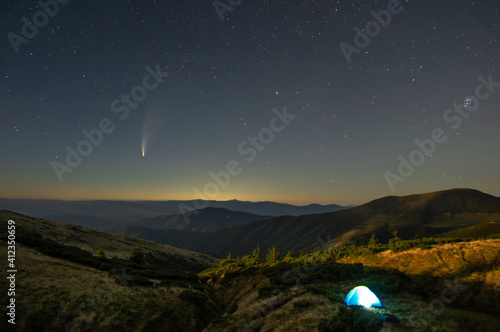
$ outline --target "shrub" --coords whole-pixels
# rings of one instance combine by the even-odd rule
[[[135,245],[131,252],[130,261],[137,263],[142,263],[144,258],[144,255],[141,248]]]
[[[337,331],[350,332],[375,332],[380,331],[383,325],[383,321],[380,319],[373,313],[363,308],[355,307],[347,308],[343,306],[339,308],[339,312],[329,321],[324,321],[319,324],[318,329],[321,332]]]
[[[284,288],[285,290],[285,286],[283,285],[267,285],[269,286],[264,286],[258,289],[258,297],[261,298],[265,298],[275,296],[281,293]]]
[[[340,286],[323,285],[319,285],[317,286],[311,286],[307,287],[307,290],[312,293],[322,295],[326,297],[331,301],[335,303],[336,302],[342,302],[343,300],[343,295]]]
[[[272,264],[276,264],[280,261],[281,257],[281,255],[278,250],[274,247],[271,249],[269,249],[269,252],[266,258],[267,263]]]
[[[382,250],[382,245],[378,239],[376,238],[375,234],[372,233],[371,237],[369,240],[367,248],[373,252],[374,253],[376,253]]]
[[[196,304],[204,304],[207,300],[207,298],[205,294],[199,292],[195,292],[190,290],[186,290],[182,292],[178,296],[181,300]]]
[[[311,302],[308,300],[300,300],[293,303],[294,308],[300,309],[303,308],[307,308],[311,306]]]
[[[104,249],[99,249],[96,254],[96,257],[101,258],[106,258],[106,256],[103,250]]]
[[[283,262],[287,263],[292,262],[295,258],[295,254],[294,256],[293,252],[289,251],[285,256],[283,259]]]

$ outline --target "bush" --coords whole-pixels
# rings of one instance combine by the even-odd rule
[[[142,263],[144,259],[144,255],[141,248],[135,245],[131,252],[130,261],[137,263]]]
[[[103,250],[104,249],[99,249],[96,254],[96,257],[101,258],[106,258],[106,256]]]
[[[205,294],[199,292],[195,292],[190,290],[185,290],[178,295],[179,299],[189,302],[193,304],[204,304],[207,300],[207,298]]]
[[[280,260],[281,259],[281,255],[278,250],[274,247],[271,249],[269,249],[269,252],[266,258],[266,262],[269,264],[277,264]]]
[[[303,308],[307,308],[311,306],[311,302],[308,300],[300,300],[293,303],[294,308],[300,309]]]
[[[375,332],[380,331],[383,325],[383,321],[377,317],[374,313],[359,307],[355,307],[347,308],[343,306],[339,308],[339,312],[329,321],[324,321],[319,324],[318,329],[321,332],[339,331],[348,332]]]
[[[322,295],[326,297],[331,301],[335,303],[338,302],[342,302],[343,300],[344,295],[342,293],[340,286],[319,285],[317,286],[311,286],[307,287],[307,290],[312,293]]]
[[[261,298],[265,298],[275,296],[281,293],[285,288],[285,286],[281,285],[267,285],[269,286],[264,286],[258,289],[258,297]]]
[[[139,276],[134,276],[133,278],[132,276],[128,282],[129,285],[146,286],[152,286],[153,284],[150,280],[150,279],[145,277]],[[118,283],[122,281],[118,279],[120,278],[115,278],[115,283],[116,281]]]

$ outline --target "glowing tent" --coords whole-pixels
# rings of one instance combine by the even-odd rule
[[[364,286],[357,286],[350,291],[345,298],[343,302],[348,306],[363,306],[367,308],[372,307],[383,307],[380,301],[376,295],[368,288]]]

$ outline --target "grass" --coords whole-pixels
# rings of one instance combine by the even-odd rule
[[[18,243],[17,253],[18,273],[16,300],[18,311],[16,325],[19,330],[65,330],[67,325],[84,330],[115,331],[120,328],[125,331],[156,330],[183,331],[197,331],[208,324],[212,315],[217,314],[216,306],[206,295],[206,290],[196,290],[197,283],[184,281],[184,285],[179,284],[166,287],[145,287],[125,282],[129,277],[126,272],[115,274],[58,258],[48,256]],[[5,246],[1,245],[0,254],[6,255]],[[2,288],[6,290],[6,282],[2,279],[0,283]],[[2,304],[6,301],[6,294],[2,294]]]
[[[448,238],[467,238],[484,239],[497,237],[500,233],[500,221],[492,221],[481,224],[473,226],[454,230],[438,235],[439,237]]]
[[[331,249],[281,260],[272,264],[252,255],[240,258],[221,260],[218,267],[203,271],[199,275],[217,285],[217,294],[224,294],[229,290],[233,291],[230,296],[238,309],[217,325],[211,324],[205,331],[233,330],[237,328],[239,320],[253,318],[245,322],[249,327],[263,331],[292,329],[297,330],[316,330],[321,320],[325,329],[335,329],[335,321],[346,315],[335,316],[337,311],[343,306],[342,301],[349,290],[358,285],[365,285],[377,294],[384,306],[379,312],[393,313],[402,318],[406,324],[399,326],[387,325],[394,330],[409,331],[425,328],[440,331],[451,331],[453,327],[453,314],[464,316],[464,326],[475,321],[480,328],[487,316],[492,318],[491,322],[497,329],[500,324],[492,315],[494,311],[500,309],[498,299],[500,283],[500,241],[496,240],[425,239],[414,241],[401,241],[404,245],[392,252],[387,245],[378,245],[374,249],[367,246],[352,246]],[[440,299],[440,294],[455,276],[468,287],[453,302],[445,305],[445,313],[435,316],[428,309],[431,302]],[[258,314],[280,298],[286,299],[281,305],[265,315]],[[246,284],[250,280],[255,280],[253,284]],[[360,326],[351,321],[351,326]],[[287,319],[295,323],[284,323]],[[242,286],[241,293],[236,290]],[[469,309],[472,305],[476,312]],[[365,325],[370,326],[369,319]]]
[[[69,329],[87,331],[149,331],[156,330],[179,331],[233,331],[239,328],[266,331],[304,331],[350,329],[376,331],[379,327],[371,312],[346,309],[342,301],[347,292],[357,285],[366,285],[378,295],[384,306],[381,312],[391,312],[404,319],[405,324],[401,326],[384,325],[384,329],[407,331],[425,328],[431,331],[493,331],[500,326],[500,320],[493,315],[499,310],[500,264],[500,240],[425,239],[408,241],[397,239],[388,244],[380,244],[373,240],[369,246],[348,246],[299,255],[275,253],[265,260],[258,249],[248,256],[218,260],[210,256],[177,249],[170,251],[169,247],[142,240],[136,240],[66,225],[16,216],[19,228],[17,249],[18,277],[18,330],[65,330],[70,323]],[[429,304],[439,298],[448,281],[455,278],[468,286],[452,303],[446,303],[444,312],[438,315],[428,312]],[[183,266],[191,260],[191,267],[204,266],[209,268],[197,274],[165,267]],[[143,263],[131,262],[129,258],[133,246],[139,246],[144,254]],[[6,245],[1,242],[0,255],[6,256]],[[4,277],[0,282],[1,289],[7,289],[7,281]],[[6,302],[6,293],[1,293],[0,300]],[[100,257],[95,256],[101,248]]]
[[[68,224],[54,222],[38,218],[34,218],[4,210],[0,210],[0,227],[5,230],[7,220],[11,219],[16,222],[16,233],[19,238],[26,234],[36,234],[47,239],[51,239],[60,244],[70,247],[74,246],[95,255],[101,248],[108,258],[115,257],[119,259],[129,259],[132,249],[136,246],[140,247],[147,254],[146,259],[148,262],[157,266],[170,269],[185,270],[193,272],[198,272],[217,265],[219,259],[215,257],[197,252],[140,239],[98,231]]]

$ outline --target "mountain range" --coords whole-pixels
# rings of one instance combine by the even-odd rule
[[[124,227],[131,227],[144,228],[156,230],[167,230],[171,229],[201,232],[211,232],[222,229],[243,225],[251,222],[269,218],[273,216],[267,216],[257,215],[245,212],[232,211],[222,208],[214,208],[210,207],[201,210],[197,210],[187,218],[183,214],[165,215],[161,215],[154,217],[145,218]],[[115,232],[120,232],[120,228],[115,230]]]
[[[500,199],[475,190],[455,189],[418,195],[383,197],[360,206],[336,212],[298,216],[268,217],[210,207],[196,212],[188,225],[182,215],[169,215],[146,218],[120,229],[133,235],[160,239],[202,249],[206,252],[231,253],[231,257],[219,259],[208,254],[124,235],[114,234],[0,210],[0,253],[6,258],[8,246],[7,225],[15,221],[15,266],[19,273],[16,278],[16,329],[24,331],[117,331],[215,331],[252,330],[269,331],[286,330],[317,331],[348,330],[348,326],[358,326],[356,330],[376,326],[373,331],[450,331],[497,332],[500,325],[498,314],[500,299]],[[370,309],[346,308],[342,299],[356,285],[365,285],[374,291],[384,305],[376,314],[399,316],[405,323],[395,324],[382,320]],[[395,240],[386,245],[378,243],[362,246],[337,247],[344,244],[365,243],[373,233],[382,243],[395,236],[410,239],[433,235],[430,239],[411,241]],[[275,251],[266,252],[275,245],[281,252],[303,250],[310,253],[283,256]],[[0,331],[10,331],[6,320],[0,320]],[[1,278],[0,287],[9,289],[9,279]],[[7,292],[3,292],[0,299],[5,304],[8,300]],[[355,316],[362,311],[363,317]]]
[[[191,210],[199,210],[200,205],[204,208],[220,208],[238,212],[245,212],[256,215],[266,216],[297,215],[331,212],[349,208],[334,204],[325,205],[313,204],[302,206],[272,202],[253,202],[233,200],[225,201],[130,201],[91,200],[85,201],[48,200],[28,199],[10,199],[0,198],[0,209],[18,212],[27,215],[102,230],[107,230],[136,222],[146,218],[154,217],[160,215],[176,215],[184,212],[180,207]],[[189,213],[189,220],[195,214]]]
[[[211,232],[198,232],[190,230],[178,229],[158,230],[135,224],[121,227],[117,233],[141,238],[220,256],[231,254],[237,256],[248,254],[257,246],[266,251],[274,246],[281,251],[311,251],[319,245],[326,246],[338,246],[350,244],[366,244],[373,233],[381,241],[386,243],[396,233],[401,239],[413,239],[431,236],[453,230],[476,225],[487,222],[500,220],[500,199],[476,190],[468,189],[454,189],[443,191],[398,197],[394,196],[383,197],[359,206],[330,213],[295,216],[285,215],[252,222],[239,226],[226,228]]]
[[[347,331],[351,325],[362,331],[448,331],[497,332],[500,325],[498,314],[500,299],[500,247],[497,202],[488,195],[473,191],[451,191],[376,200],[349,212],[341,210],[344,221],[362,214],[378,218],[375,209],[389,215],[403,214],[423,215],[430,224],[443,222],[439,216],[445,211],[455,210],[459,226],[471,223],[477,209],[484,210],[482,223],[453,230],[439,235],[453,238],[436,238],[419,241],[397,241],[399,246],[377,245],[334,248],[303,255],[279,257],[253,252],[251,256],[220,259],[201,253],[132,237],[108,233],[69,224],[60,223],[0,210],[1,245],[0,254],[7,257],[7,220],[15,220],[16,258],[13,264],[19,272],[16,278],[16,330],[23,331],[229,331],[242,330],[279,331],[286,330],[309,331]],[[365,285],[375,292],[385,308],[378,309],[346,308],[343,298],[356,285]],[[403,325],[380,320],[379,314],[386,315],[393,314],[403,319]],[[12,286],[12,281],[2,277],[0,285],[4,290]],[[0,331],[13,330],[4,318],[0,323]],[[310,218],[319,220],[323,215],[298,217],[303,222]],[[8,303],[8,292],[1,292],[0,301]],[[262,222],[258,221],[229,229],[237,229]],[[199,216],[216,212],[210,210],[200,211]],[[207,235],[212,235],[219,232],[190,232]],[[468,235],[472,239],[456,239]],[[338,216],[330,220],[342,221]],[[285,217],[269,219],[289,219]]]

